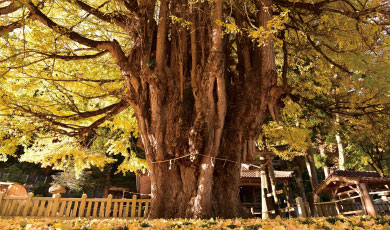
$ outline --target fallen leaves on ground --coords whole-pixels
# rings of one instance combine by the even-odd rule
[[[361,216],[343,217],[345,216],[337,216],[335,217],[306,218],[282,219],[278,217],[275,219],[263,220],[258,218],[246,219],[215,219],[204,220],[182,219],[122,219],[118,218],[102,219],[87,219],[83,218],[67,219],[35,218],[23,218],[19,217],[11,218],[0,218],[0,229],[38,230],[69,230],[73,229],[84,230],[118,230],[147,229],[221,229],[257,230],[259,229],[270,230],[294,230],[317,229],[322,229],[326,230],[335,229],[343,230],[348,229],[383,229],[390,230],[390,216],[381,217]]]

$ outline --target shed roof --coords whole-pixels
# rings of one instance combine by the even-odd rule
[[[346,177],[380,177],[380,176],[377,172],[373,171],[363,171],[345,170],[332,170],[331,173],[333,175],[341,176]]]
[[[260,178],[261,176],[260,172],[262,168],[261,166],[251,165],[245,164],[241,164],[241,168],[240,175],[241,178],[247,177],[248,178]],[[276,170],[274,171],[275,175],[275,178],[278,179],[292,178],[294,173],[294,171],[280,171]]]
[[[353,189],[349,186],[360,184],[358,183],[365,183],[371,188],[379,187],[385,185],[390,185],[390,177],[380,177],[379,173],[368,171],[364,171],[342,170],[332,170],[327,178],[323,181],[314,189],[314,193],[318,194],[321,193],[327,193],[331,192],[336,189],[343,190],[347,191]]]

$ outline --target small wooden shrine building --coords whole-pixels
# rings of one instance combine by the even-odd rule
[[[240,181],[240,198],[242,203],[250,206],[255,205],[259,205],[260,207],[261,200],[259,199],[261,191],[261,172],[262,166],[258,166],[246,164],[241,164]],[[294,176],[294,171],[282,171],[274,170],[274,174],[276,185],[283,184],[287,184],[289,180],[291,180]]]
[[[315,201],[319,201],[319,194],[324,193],[331,194],[336,206],[337,213],[346,215],[351,214],[361,214],[376,215],[383,211],[381,209],[383,203],[389,203],[387,196],[390,191],[390,177],[382,177],[375,172],[344,170],[331,170],[329,176],[316,187],[313,192]],[[381,199],[373,200],[373,195],[382,197]],[[356,207],[360,206],[360,210]]]

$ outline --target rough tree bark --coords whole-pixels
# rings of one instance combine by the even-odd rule
[[[296,167],[296,178],[295,176],[297,186],[299,193],[305,203],[307,201],[307,197],[306,195],[305,188],[303,180],[303,175],[305,166],[304,165],[304,159],[300,157],[296,157],[297,166]]]
[[[318,147],[320,152],[320,156],[325,160],[323,169],[325,178],[327,178],[329,176],[329,172],[330,170],[327,164],[327,160],[326,147],[325,141],[321,139],[319,139],[320,142]]]
[[[143,79],[154,79],[154,81],[141,82],[145,97],[139,98],[143,102],[133,105],[140,127],[140,131],[150,168],[152,187],[152,198],[150,218],[192,217],[199,218],[219,217],[232,218],[240,215],[239,196],[239,173],[241,160],[250,159],[254,152],[254,140],[260,129],[262,123],[269,112],[276,118],[280,100],[287,90],[277,85],[277,76],[275,66],[275,57],[272,38],[268,38],[264,45],[260,48],[250,45],[247,40],[241,38],[237,45],[243,48],[239,55],[239,64],[244,73],[238,77],[227,73],[229,62],[225,55],[230,53],[229,40],[222,36],[223,0],[218,0],[213,3],[193,3],[197,6],[190,8],[191,34],[187,43],[179,28],[171,24],[170,32],[172,39],[168,44],[167,35],[167,20],[168,10],[180,6],[171,1],[161,1],[159,20],[157,27],[156,62],[155,69],[142,69]],[[176,82],[184,81],[182,75],[186,70],[177,70],[177,64],[185,59],[174,58],[180,50],[186,50],[189,43],[191,59],[190,83]],[[268,21],[272,19],[271,1],[257,1],[260,8],[257,19],[260,26],[266,27]],[[250,52],[258,53],[255,58],[250,58]],[[170,159],[191,155],[174,161]],[[200,14],[200,8],[209,12]]]
[[[314,155],[313,151],[314,151],[312,146],[309,146],[309,147],[306,153],[305,158],[307,170],[309,175],[313,191],[318,185],[318,181],[316,168],[314,159]]]
[[[129,1],[117,1],[131,12],[130,14],[113,13],[104,13],[82,1],[75,0],[75,4],[85,11],[101,20],[115,24],[127,32],[132,41],[131,50],[125,52],[118,41],[98,41],[85,37],[74,31],[53,21],[32,2],[27,3],[30,19],[39,21],[47,27],[81,44],[103,52],[91,56],[99,56],[108,52],[119,67],[125,81],[127,90],[125,98],[121,102],[94,113],[107,113],[104,117],[96,121],[89,127],[78,131],[78,135],[82,135],[129,106],[133,108],[139,127],[140,134],[150,170],[152,199],[150,213],[151,218],[165,218],[182,217],[201,218],[220,217],[229,218],[239,216],[241,212],[239,204],[239,173],[241,161],[250,160],[255,151],[255,140],[266,117],[270,114],[274,119],[278,119],[278,112],[281,105],[281,100],[290,90],[286,83],[286,72],[283,73],[283,85],[277,85],[274,44],[271,37],[266,38],[263,45],[259,46],[258,41],[249,39],[248,34],[223,35],[224,9],[225,0],[187,2],[185,1],[157,0]],[[269,22],[272,18],[272,0],[257,0],[252,3],[257,9],[251,15],[256,26],[267,28]],[[192,23],[188,27],[172,22],[170,16],[176,16]],[[236,10],[237,24],[243,24],[248,15]],[[76,57],[67,57],[55,56],[59,58],[72,60]],[[287,55],[284,60],[287,65]],[[286,65],[282,70],[287,71]]]

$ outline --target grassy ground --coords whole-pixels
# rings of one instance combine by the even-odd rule
[[[283,219],[277,218],[272,220],[250,219],[236,219],[186,220],[182,219],[168,220],[128,219],[70,219],[66,220],[39,218],[35,219],[13,218],[0,218],[0,229],[4,230],[9,229],[24,229],[29,230],[42,229],[63,230],[78,229],[82,230],[95,229],[100,229],[104,230],[109,229],[121,230],[134,229],[228,229],[226,230],[234,229],[255,230],[259,229],[280,230],[286,229],[291,230],[318,229],[376,229],[385,229],[390,230],[390,216],[382,217],[355,216],[350,217],[337,216],[339,217],[317,218],[311,218]]]

